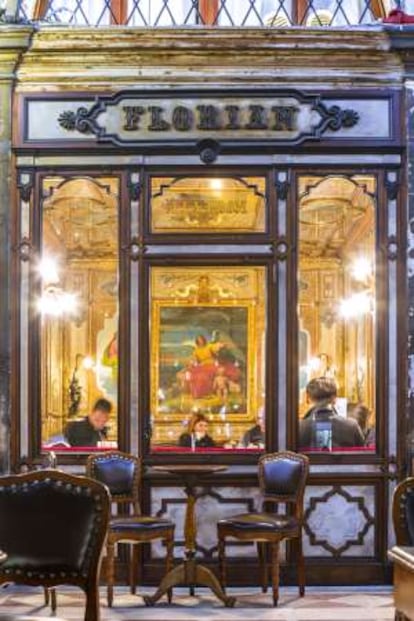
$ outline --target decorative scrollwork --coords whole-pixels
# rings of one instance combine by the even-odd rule
[[[141,189],[141,185],[139,181],[137,182],[132,181],[132,179],[128,179],[128,186],[129,196],[130,200],[135,202],[139,200]]]
[[[398,241],[396,236],[394,235],[390,235],[387,241],[387,256],[388,260],[393,261],[397,260],[398,254]]]
[[[137,236],[133,236],[128,244],[121,249],[128,253],[131,260],[136,261],[139,259],[140,255],[145,252],[145,248],[143,243],[141,239]]]
[[[331,554],[335,558],[339,558],[342,554],[353,546],[363,546],[365,537],[370,528],[374,526],[376,519],[372,516],[367,507],[363,496],[354,496],[347,491],[340,485],[335,485],[322,496],[310,498],[309,506],[304,515],[304,529],[309,537],[311,545],[320,546]],[[362,516],[365,522],[362,527],[358,532],[355,529],[355,535],[348,538],[344,536],[343,543],[338,545],[329,542],[328,536],[321,535],[323,531],[319,534],[314,532],[311,528],[309,520],[313,512],[317,510],[318,504],[324,505],[335,496],[342,497],[348,504],[355,504]]]
[[[18,252],[20,260],[24,262],[29,261],[31,257],[31,255],[33,251],[33,246],[29,237],[26,236],[22,238],[17,247]]]
[[[81,133],[88,134],[92,133],[97,134],[97,128],[91,113],[92,113],[93,109],[88,109],[84,107],[80,107],[75,111],[66,110],[61,113],[58,118],[58,122],[65,130],[70,131],[76,130]]]
[[[384,183],[387,194],[388,199],[389,201],[393,201],[397,198],[399,190],[400,184],[400,182],[398,178],[394,179],[389,179],[387,176]]]
[[[278,260],[282,261],[286,260],[289,252],[289,245],[286,238],[284,237],[280,237],[275,241],[274,246],[274,252],[275,256]]]
[[[323,131],[330,128],[333,131],[337,131],[343,128],[350,128],[357,124],[360,118],[359,114],[356,110],[350,109],[343,109],[336,105],[327,108],[324,104],[320,103],[315,107],[320,114],[321,114],[323,121],[320,131]]]
[[[287,197],[289,189],[289,182],[287,179],[283,180],[276,179],[275,181],[275,185],[278,199],[282,200],[283,201],[287,199]]]
[[[397,481],[402,479],[404,475],[404,469],[402,465],[399,465],[398,461],[395,455],[391,455],[387,458],[385,458],[384,462],[380,466],[381,472],[385,475],[388,480],[393,481]]]
[[[19,191],[21,200],[27,204],[30,200],[31,194],[33,187],[33,176],[32,172],[23,172],[23,171],[19,174],[19,178],[17,183],[17,187]]]
[[[211,164],[215,162],[219,154],[220,150],[220,145],[216,140],[207,139],[199,142],[197,146],[199,150],[199,153],[201,161],[206,164]]]

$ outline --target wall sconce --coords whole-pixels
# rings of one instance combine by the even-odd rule
[[[38,268],[39,273],[42,279],[43,287],[43,291],[41,296],[37,302],[37,309],[43,315],[59,317],[65,314],[74,314],[78,308],[78,300],[76,294],[65,292],[59,284],[59,268],[58,263],[54,257],[44,256],[39,263]]]
[[[77,295],[63,291],[60,287],[51,285],[46,287],[37,302],[37,308],[42,315],[47,315],[57,317],[59,317],[65,314],[74,314],[78,307]]]
[[[374,308],[374,300],[372,295],[367,291],[362,291],[362,292],[353,294],[348,298],[341,300],[339,304],[339,313],[343,319],[357,318],[373,312]]]
[[[344,299],[339,302],[339,315],[345,319],[357,318],[374,312],[375,302],[373,291],[374,278],[372,262],[366,257],[361,256],[354,259],[350,267],[350,273],[352,277],[354,286],[353,285],[354,292],[349,297]]]

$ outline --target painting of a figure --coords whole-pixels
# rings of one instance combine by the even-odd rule
[[[216,307],[210,306],[161,307],[159,317],[159,339],[157,408],[160,413],[187,413],[195,410],[213,414],[224,410],[229,413],[242,413],[246,411],[247,393],[246,374],[248,350],[248,307]]]

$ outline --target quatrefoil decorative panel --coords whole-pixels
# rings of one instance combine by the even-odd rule
[[[308,556],[323,556],[337,558],[347,556],[375,556],[375,517],[375,491],[373,486],[336,486],[309,486],[305,498],[304,552]]]

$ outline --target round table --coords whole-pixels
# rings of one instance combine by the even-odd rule
[[[196,532],[197,528],[195,516],[195,504],[197,499],[196,487],[200,485],[200,478],[226,470],[227,466],[217,465],[188,465],[177,465],[155,466],[151,469],[160,472],[167,473],[180,479],[183,483],[185,492],[187,497],[184,529],[185,543],[185,561],[171,570],[164,576],[159,587],[153,596],[144,596],[146,606],[152,606],[167,592],[174,586],[189,586],[192,592],[196,585],[209,587],[222,602],[228,607],[233,607],[235,603],[235,598],[226,596],[218,580],[211,570],[205,566],[198,563],[195,558],[196,548]]]

